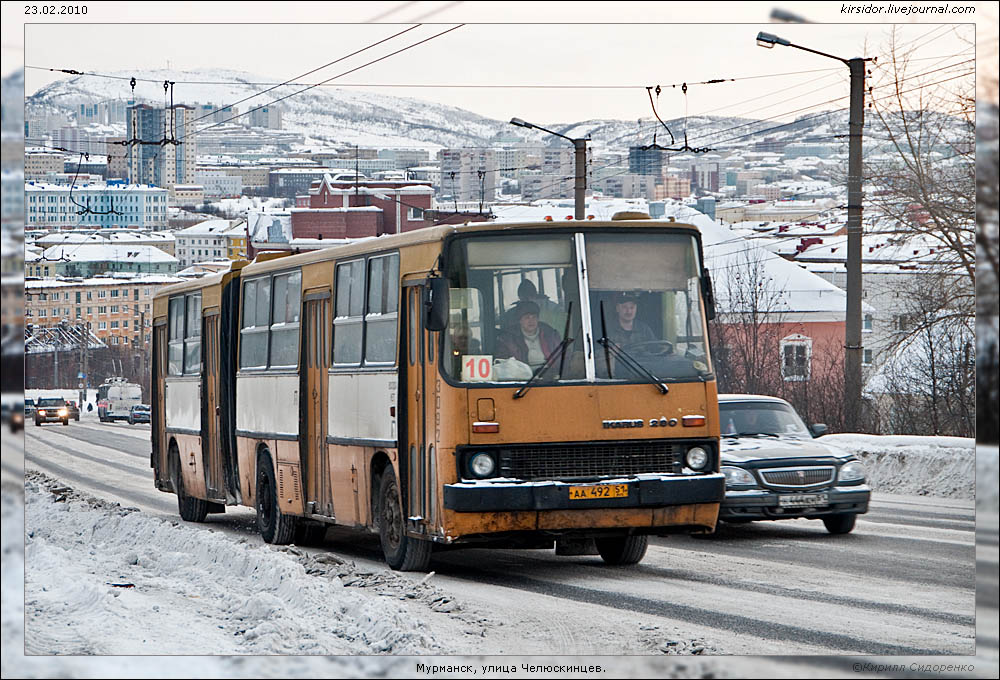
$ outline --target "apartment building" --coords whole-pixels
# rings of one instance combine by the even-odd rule
[[[129,345],[150,340],[152,317],[151,310],[152,298],[160,288],[183,280],[172,276],[123,276],[119,275],[87,278],[54,278],[38,280],[26,279],[24,285],[25,323],[45,327],[54,327],[65,321],[75,325],[89,323],[92,332],[109,345]]]
[[[167,226],[167,190],[146,185],[126,185],[118,183],[106,183],[71,186],[31,181],[27,181],[24,186],[25,196],[25,228],[122,228],[161,229]]]
[[[465,201],[491,201],[495,199],[497,186],[497,163],[495,149],[445,149],[440,152],[441,178],[441,194],[450,200]]]
[[[147,105],[129,106],[126,124],[127,138],[156,144],[134,144],[126,146],[128,158],[129,181],[173,189],[175,184],[194,184],[198,138],[194,135],[196,128],[194,121],[197,117],[193,107],[182,105],[160,108]]]
[[[238,251],[241,246],[237,245],[231,246],[229,233],[236,227],[242,227],[244,220],[212,219],[175,232],[176,254],[180,268],[184,268],[200,262],[230,259],[230,251]],[[232,235],[233,240],[243,238],[242,251],[245,257],[245,229],[242,234],[238,231]]]
[[[50,173],[62,173],[64,169],[65,156],[63,154],[39,149],[26,149],[24,156],[24,176],[25,180],[42,180]]]

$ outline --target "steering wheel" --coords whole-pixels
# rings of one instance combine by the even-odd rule
[[[651,340],[628,345],[625,349],[642,354],[653,356],[664,356],[674,354],[674,347],[671,342],[663,340]]]

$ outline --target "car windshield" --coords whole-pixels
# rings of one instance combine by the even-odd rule
[[[634,232],[526,235],[516,234],[472,236],[455,241],[450,250],[446,272],[450,283],[450,323],[443,339],[443,371],[453,380],[465,382],[525,383],[536,375],[537,384],[584,380],[642,382],[651,380],[678,381],[703,379],[711,370],[702,316],[700,271],[696,239],[689,234],[650,231]],[[598,341],[606,337],[613,345],[606,351]]]
[[[790,405],[772,402],[719,402],[721,433],[724,436],[774,435],[798,438],[811,438],[809,431],[801,419]]]
[[[55,398],[44,398],[39,400],[38,406],[45,406],[49,407],[56,406],[61,407],[66,405],[66,403],[63,399]]]

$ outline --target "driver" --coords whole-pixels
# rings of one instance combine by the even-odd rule
[[[608,332],[608,337],[619,346],[626,347],[640,343],[654,341],[658,339],[650,327],[636,318],[639,293],[627,292],[618,293],[615,297],[615,304],[616,316],[609,325]]]

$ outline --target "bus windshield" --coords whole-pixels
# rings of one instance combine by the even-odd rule
[[[449,327],[444,336],[442,370],[456,382],[522,383],[535,376],[537,384],[577,381],[647,382],[650,375],[664,381],[701,379],[710,371],[701,307],[697,242],[692,235],[649,231],[552,235],[489,235],[459,239],[450,250],[447,272],[451,287]]]

